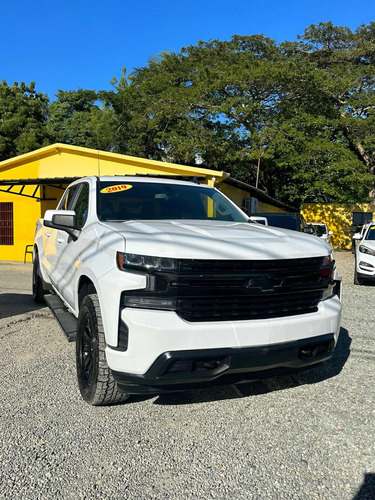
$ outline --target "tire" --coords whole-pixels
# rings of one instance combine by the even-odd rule
[[[43,282],[40,270],[38,253],[36,253],[33,262],[33,277],[32,288],[33,298],[36,303],[40,304],[44,303],[44,295],[48,292],[43,287]]]
[[[95,406],[117,403],[124,401],[130,396],[117,390],[117,384],[106,361],[105,349],[106,345],[99,302],[97,294],[90,294],[83,299],[80,310],[77,325],[76,354],[77,380],[82,398],[89,404]]]

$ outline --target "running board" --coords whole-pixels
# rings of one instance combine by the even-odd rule
[[[76,319],[74,315],[68,311],[64,305],[63,301],[56,295],[52,294],[46,294],[44,297],[45,302],[52,312],[61,328],[65,334],[69,342],[72,342],[76,340]]]

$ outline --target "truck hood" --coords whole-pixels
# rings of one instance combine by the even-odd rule
[[[302,233],[253,223],[241,223],[217,221],[170,220],[166,221],[146,221],[102,222],[106,227],[122,235],[125,239],[125,249],[127,253],[175,258],[200,259],[248,260],[254,259],[259,260],[287,259],[324,256],[332,252],[330,245],[316,237]]]

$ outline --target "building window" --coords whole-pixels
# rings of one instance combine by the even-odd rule
[[[373,217],[373,213],[371,212],[353,212],[353,225],[357,226],[358,225],[365,224],[372,221]]]
[[[0,202],[0,245],[14,245],[13,228],[13,202]]]

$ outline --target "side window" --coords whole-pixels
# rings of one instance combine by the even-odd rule
[[[87,219],[89,203],[89,183],[84,183],[79,185],[81,188],[76,198],[73,206],[68,208],[75,210],[77,218],[77,224],[78,228],[82,228],[84,225]]]
[[[74,200],[74,197],[77,191],[81,184],[77,184],[71,187],[72,188],[67,189],[63,196],[63,197],[59,203],[58,208],[60,210],[71,210],[72,204]]]

